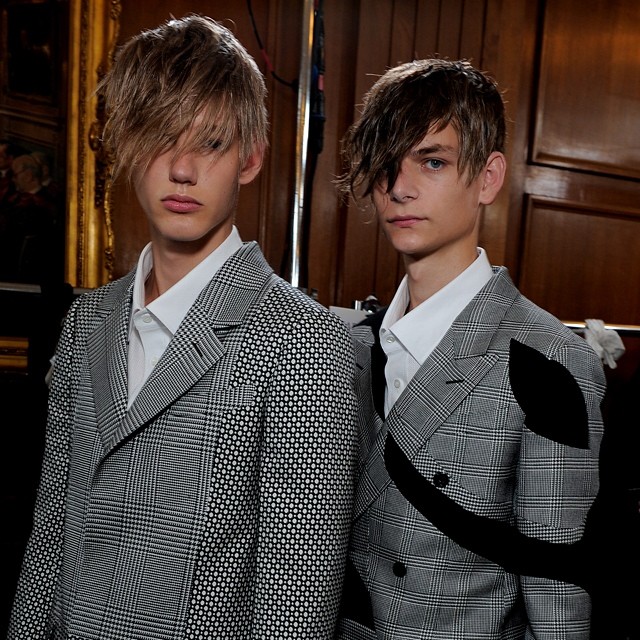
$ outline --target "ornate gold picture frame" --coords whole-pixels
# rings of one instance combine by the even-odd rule
[[[95,90],[100,79],[110,65],[118,38],[121,0],[69,0],[68,25],[68,85],[67,100],[65,189],[66,205],[65,250],[65,280],[77,290],[97,287],[111,279],[113,272],[113,239],[108,181],[109,166],[102,154],[100,141],[104,115]],[[25,336],[0,335],[0,371],[26,372],[28,340]],[[15,285],[16,290],[37,295],[40,288],[36,285]]]
[[[118,37],[121,8],[120,0],[70,0],[69,101],[67,124],[67,211],[66,280],[75,287],[92,288],[109,281],[113,271],[113,238],[107,177],[109,168],[101,151],[100,136],[103,124],[103,112],[95,90],[98,82],[110,65]]]

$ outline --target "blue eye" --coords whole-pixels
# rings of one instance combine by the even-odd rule
[[[435,158],[431,158],[427,160],[426,159],[425,165],[426,163],[427,168],[434,170],[438,170],[443,168],[445,163],[441,160]]]

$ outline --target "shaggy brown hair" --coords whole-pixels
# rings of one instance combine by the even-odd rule
[[[391,69],[381,76],[365,96],[361,118],[346,132],[342,149],[346,167],[345,173],[336,182],[343,193],[350,193],[356,197],[370,196],[376,184],[386,181],[386,192],[391,191],[397,178],[403,158],[430,132],[439,132],[450,123],[457,133],[460,145],[457,172],[462,176],[466,171],[469,184],[478,176],[492,151],[504,151],[506,130],[503,100],[495,82],[463,60],[425,59],[403,64]]]
[[[122,173],[131,181],[141,175],[157,156],[171,149],[178,155],[186,151],[207,151],[213,149],[222,154],[238,139],[241,159],[246,159],[255,145],[267,147],[268,124],[265,105],[266,89],[264,79],[254,60],[229,30],[210,18],[196,15],[189,15],[181,19],[172,19],[152,30],[145,30],[128,41],[118,52],[112,67],[98,86],[98,94],[104,98],[107,117],[103,134],[104,147],[113,164],[113,179]],[[178,148],[177,142],[180,136],[189,132],[194,134],[188,148]],[[196,127],[192,129],[197,116],[203,116]]]

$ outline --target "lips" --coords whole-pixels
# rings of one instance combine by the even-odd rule
[[[187,213],[192,212],[200,208],[203,205],[197,200],[188,196],[184,196],[176,194],[171,194],[162,199],[163,204],[166,209],[172,212],[179,213]]]
[[[392,225],[397,227],[404,228],[410,227],[420,222],[422,219],[415,217],[395,217],[388,220],[388,223]]]

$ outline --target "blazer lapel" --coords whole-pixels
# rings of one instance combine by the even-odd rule
[[[390,411],[372,446],[359,483],[354,511],[356,517],[362,513],[391,482],[384,464],[384,446],[387,432],[392,433],[395,440],[408,458],[412,460],[425,442],[451,414],[494,365],[499,357],[488,351],[490,343],[504,315],[514,300],[517,293],[504,268],[494,269],[495,275],[456,319],[441,341],[421,367]],[[369,415],[368,420],[378,420],[377,416]]]
[[[387,430],[393,434],[395,440],[409,458],[413,458],[419,448],[450,415],[497,361],[497,355],[484,353],[461,357],[455,338],[457,333],[453,329],[444,338],[417,373],[388,415],[387,420]]]
[[[377,392],[373,378],[376,368],[373,355],[376,347],[376,341],[371,327],[364,325],[356,325],[352,329],[356,365],[355,388],[358,399],[358,410],[356,415],[360,454],[358,458],[358,471],[361,471],[362,462],[368,459],[373,445],[383,424],[383,409],[378,407],[376,400],[376,393],[384,398],[384,386]],[[384,365],[382,365],[382,375],[384,378]]]
[[[225,351],[224,345],[216,334],[212,320],[195,305],[188,313],[156,366],[140,390],[128,411],[105,445],[108,450],[150,421],[195,385],[210,368],[221,358]]]
[[[105,455],[135,431],[148,423],[197,383],[220,359],[226,351],[224,343],[228,331],[245,322],[247,316],[269,288],[275,276],[255,243],[247,243],[227,261],[200,294],[180,325],[163,355],[127,412],[126,351],[119,358],[119,374],[108,379],[117,383],[118,392],[105,397],[100,403],[99,424]],[[108,402],[117,400],[118,412],[111,410]],[[128,332],[128,304],[124,326]],[[108,317],[107,322],[116,322]]]
[[[97,425],[103,445],[110,440],[126,412],[128,394],[127,381],[127,348],[129,321],[134,274],[132,273],[116,284],[100,303],[96,310],[96,325],[87,337],[87,350],[92,383]]]

